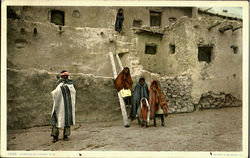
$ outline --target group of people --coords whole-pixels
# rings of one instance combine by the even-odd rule
[[[118,92],[123,92],[124,98],[127,105],[131,105],[130,119],[132,121],[138,117],[138,123],[144,126],[149,127],[149,119],[154,119],[154,126],[156,126],[156,116],[160,115],[161,119],[161,125],[164,126],[164,116],[167,116],[168,113],[167,108],[167,104],[162,91],[158,82],[159,81],[154,80],[152,81],[149,90],[144,78],[140,78],[138,82],[135,87],[132,96],[131,90],[133,82],[131,77],[129,68],[125,67],[115,80],[115,86]],[[51,134],[53,138],[52,142],[58,141],[59,132],[59,128],[64,128],[63,136],[63,140],[68,140],[68,136],[70,135],[70,126],[75,124],[75,105],[76,95],[75,84],[69,77],[69,73],[65,70],[60,73],[60,79],[56,82],[55,89],[51,92],[53,99],[53,106],[51,118],[52,129]]]
[[[154,121],[154,126],[156,126],[156,117],[159,116],[161,117],[161,125],[164,126],[164,116],[168,116],[168,112],[167,108],[168,106],[163,93],[157,80],[152,80],[149,89],[143,77],[141,77],[135,87],[132,95],[124,97],[126,104],[132,103],[131,107],[130,117],[131,121],[132,121],[137,118],[138,118],[138,123],[144,126],[148,127],[149,125],[149,119],[153,119]],[[117,91],[122,93],[122,91],[131,90],[133,82],[131,77],[129,68],[125,67],[121,73],[119,74],[115,80],[115,84]],[[132,102],[131,101],[132,98]]]

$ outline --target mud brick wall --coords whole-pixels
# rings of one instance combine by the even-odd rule
[[[50,93],[54,88],[57,73],[63,70],[70,71],[72,79],[76,82],[77,89],[76,122],[108,121],[122,119],[116,92],[112,79],[113,75],[108,52],[119,53],[123,65],[130,68],[134,87],[140,77],[145,77],[148,85],[153,78],[159,80],[169,106],[169,113],[176,113],[191,112],[198,108],[204,109],[237,106],[241,106],[242,90],[242,29],[233,32],[229,30],[221,34],[218,30],[222,27],[231,25],[235,28],[242,25],[242,21],[225,19],[213,16],[198,15],[198,18],[191,18],[191,8],[166,8],[124,7],[125,18],[124,25],[124,33],[120,36],[114,30],[115,17],[118,7],[107,7],[103,8],[95,7],[13,7],[12,11],[16,14],[10,14],[7,19],[7,125],[9,129],[49,125],[52,106],[52,98]],[[150,9],[159,9],[163,11],[162,18],[162,27],[159,31],[163,33],[162,38],[151,36],[154,31],[146,35],[136,35],[133,30],[133,20],[143,20],[139,28],[150,27]],[[50,21],[51,10],[62,10],[65,14],[65,24],[60,32],[59,27]],[[210,63],[198,60],[199,46],[214,46],[210,53],[212,57]],[[156,54],[145,54],[145,45],[149,43],[154,43],[158,46]],[[219,21],[220,25],[209,30],[208,27]],[[168,22],[169,17],[175,17],[177,22]],[[78,11],[81,18],[73,16],[74,11]],[[171,51],[171,45],[175,45],[175,51]],[[234,46],[238,51],[234,52]],[[118,74],[120,69],[117,65]]]
[[[55,87],[55,84],[57,80],[56,75],[59,74],[50,73],[46,71],[36,70],[20,70],[8,69],[7,74],[8,79],[7,88],[7,125],[8,129],[12,129],[25,128],[37,126],[50,125],[50,121],[52,108],[53,104],[51,92]],[[118,108],[119,104],[117,97],[117,93],[115,88],[113,82],[112,78],[101,78],[95,77],[91,75],[81,74],[71,74],[71,79],[75,80],[77,94],[76,99],[76,122],[78,122],[112,121],[113,120],[121,119],[121,114]]]

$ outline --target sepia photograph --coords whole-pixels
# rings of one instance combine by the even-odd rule
[[[18,5],[6,5],[6,60],[6,77],[6,152],[11,156],[17,156],[19,151],[26,151],[29,158],[29,152],[36,151],[48,152],[71,151],[100,151],[167,152],[204,152],[211,156],[223,156],[213,152],[235,152],[237,156],[241,156],[244,147],[243,142],[243,114],[248,102],[243,100],[243,90],[247,85],[243,85],[244,51],[244,22],[243,5],[239,2],[232,6],[194,5],[156,5],[116,5],[112,3],[108,5],[50,5],[28,4]]]

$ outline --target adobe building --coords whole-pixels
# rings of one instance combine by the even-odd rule
[[[140,77],[144,76],[149,87],[152,78],[159,80],[169,106],[169,113],[193,112],[198,109],[218,108],[236,106],[241,106],[242,90],[242,19],[228,15],[215,14],[199,8],[189,7],[123,7],[125,17],[122,35],[118,35],[114,29],[115,19],[118,7],[47,7],[12,6],[8,7],[7,28],[7,122],[9,129],[30,127],[35,126],[49,125],[52,107],[52,98],[50,93],[53,89],[60,71],[65,70],[69,71],[72,79],[76,82],[77,97],[76,108],[76,122],[109,121],[121,119],[121,115],[117,93],[114,87],[112,70],[109,58],[109,51],[119,55],[123,65],[130,68],[134,87]]]

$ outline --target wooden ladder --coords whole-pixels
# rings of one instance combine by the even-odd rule
[[[126,110],[124,101],[121,95],[121,92],[118,92],[118,96],[120,104],[122,115],[125,128],[126,127],[130,127],[128,119]],[[110,59],[112,67],[113,74],[114,80],[117,78],[117,73],[115,64],[114,59],[113,53],[111,51],[110,54]],[[123,69],[123,67],[120,59],[117,53],[116,56],[120,70],[121,72]]]

